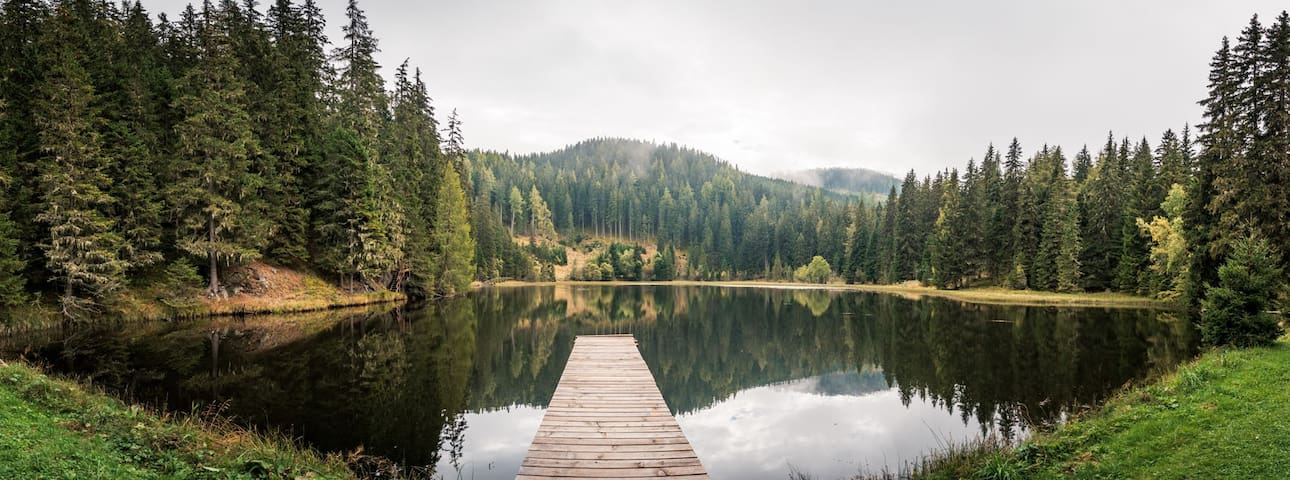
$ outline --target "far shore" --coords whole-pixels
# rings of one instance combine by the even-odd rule
[[[1178,308],[1177,303],[1121,293],[1063,293],[997,288],[972,288],[957,290],[946,290],[923,286],[901,285],[846,284],[840,283],[816,284],[781,282],[761,280],[727,281],[705,281],[685,280],[663,281],[578,281],[564,280],[552,282],[534,282],[509,280],[490,284],[477,284],[477,288],[505,288],[564,285],[573,286],[703,286],[737,288],[805,289],[835,291],[858,291],[893,294],[911,298],[928,297],[937,297],[972,303],[1029,306],[1078,306],[1134,308]]]

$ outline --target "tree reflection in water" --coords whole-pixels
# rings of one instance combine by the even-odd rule
[[[697,413],[746,390],[805,379],[821,395],[866,395],[895,389],[905,407],[918,398],[980,427],[981,433],[1011,436],[1033,426],[1054,424],[1072,412],[1097,403],[1125,383],[1171,367],[1194,354],[1196,338],[1188,322],[1167,312],[1127,309],[1016,307],[967,304],[943,299],[913,299],[865,293],[751,288],[554,286],[482,290],[463,298],[414,309],[343,312],[125,326],[68,331],[45,338],[8,339],[3,346],[12,352],[34,345],[34,355],[57,369],[83,375],[124,395],[182,412],[215,401],[223,402],[224,413],[250,425],[284,430],[325,451],[350,451],[357,448],[412,466],[453,465],[469,450],[470,425],[463,414],[482,415],[527,406],[543,407],[553,393],[576,334],[633,333],[673,413]],[[514,431],[516,443],[526,443],[533,433]]]

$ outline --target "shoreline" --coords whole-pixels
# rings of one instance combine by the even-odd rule
[[[1121,293],[1081,293],[1077,294],[995,288],[972,288],[960,290],[943,290],[930,287],[897,285],[845,284],[811,284],[757,280],[733,281],[705,281],[685,280],[663,281],[581,281],[562,280],[553,282],[534,282],[510,280],[504,282],[477,285],[476,290],[492,288],[512,288],[536,286],[697,286],[732,288],[766,288],[800,290],[855,291],[899,295],[909,298],[934,297],[979,304],[1030,306],[1062,306],[1175,309],[1183,308],[1176,303]]]
[[[116,399],[84,383],[50,375],[26,363],[0,361],[0,478],[36,478],[48,476],[94,478],[223,478],[257,473],[264,478],[352,479],[356,476],[341,455],[321,453],[298,445],[289,437],[242,428],[217,415],[170,415]]]
[[[1050,432],[1041,432],[1011,447],[989,440],[944,448],[908,465],[899,475],[922,478],[1278,478],[1290,463],[1290,450],[1278,447],[1290,444],[1290,431],[1284,419],[1290,418],[1290,390],[1285,390],[1283,380],[1290,376],[1290,336],[1283,336],[1270,346],[1241,349],[1210,349],[1153,380],[1126,387],[1099,406],[1076,415]],[[857,475],[853,480],[893,478],[885,473]]]
[[[375,306],[408,302],[407,295],[398,292],[383,291],[339,296],[310,297],[279,301],[256,298],[233,299],[217,301],[200,300],[193,306],[186,308],[173,308],[158,302],[132,301],[106,308],[102,316],[109,321],[132,322],[151,322],[175,320],[192,320],[212,318],[263,315],[302,313]],[[51,305],[36,305],[23,307],[5,312],[12,320],[7,324],[0,324],[0,335],[8,335],[49,328],[62,325],[65,320]]]

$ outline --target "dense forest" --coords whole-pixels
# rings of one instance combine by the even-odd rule
[[[420,70],[403,63],[388,86],[373,56],[379,48],[362,10],[352,1],[346,11],[342,42],[330,50],[320,9],[314,2],[277,1],[263,14],[253,2],[191,5],[174,20],[160,14],[155,22],[137,1],[119,7],[102,0],[5,0],[0,20],[0,100],[0,174],[5,186],[0,223],[0,305],[24,304],[32,292],[52,294],[68,316],[91,311],[124,288],[155,282],[199,283],[199,269],[212,298],[229,294],[221,277],[226,269],[258,260],[321,272],[352,290],[385,288],[430,296],[464,291],[473,277],[474,240],[470,224],[462,131],[454,112],[441,130]]]
[[[1025,151],[1018,140],[988,147],[964,168],[907,176],[880,196],[845,191],[890,183],[881,177],[826,170],[834,183],[821,188],[748,174],[726,162],[688,147],[609,138],[591,139],[551,153],[515,155],[465,149],[462,125],[454,111],[441,126],[423,73],[405,60],[389,81],[379,74],[377,40],[355,0],[349,2],[336,46],[324,36],[325,20],[314,1],[278,0],[262,11],[252,2],[191,5],[175,18],[147,13],[137,1],[119,6],[104,0],[4,0],[0,18],[0,248],[0,303],[8,307],[55,297],[65,314],[78,317],[133,286],[205,284],[208,297],[227,296],[227,270],[258,261],[316,272],[352,291],[387,289],[423,296],[453,295],[478,278],[555,279],[554,264],[572,266],[572,277],[635,279],[842,279],[855,283],[921,282],[946,289],[982,285],[1069,292],[1114,290],[1200,303],[1206,285],[1229,290],[1214,298],[1230,306],[1258,293],[1231,289],[1245,275],[1274,290],[1287,266],[1271,244],[1290,236],[1290,18],[1284,13],[1264,27],[1256,16],[1233,43],[1225,39],[1212,60],[1203,124],[1166,131],[1156,140],[1109,136],[1098,147],[1070,151],[1051,144]],[[1220,272],[1228,260],[1258,263],[1260,268]],[[590,260],[570,260],[565,247],[596,250]]]
[[[1212,63],[1203,124],[1167,130],[1155,141],[1108,135],[1100,147],[1080,149],[1072,156],[1060,146],[1044,145],[1027,155],[1017,138],[1004,146],[988,145],[979,161],[970,159],[964,170],[950,169],[922,176],[912,171],[880,202],[790,185],[747,174],[706,154],[680,147],[617,139],[593,139],[553,153],[515,156],[487,152],[475,153],[472,161],[482,173],[473,186],[501,216],[524,216],[523,192],[533,189],[550,202],[556,229],[571,238],[584,234],[655,241],[688,251],[688,267],[677,274],[696,279],[790,278],[789,271],[820,256],[847,282],[895,283],[914,280],[946,288],[985,284],[1053,291],[1121,291],[1172,299],[1200,300],[1204,285],[1220,285],[1219,266],[1242,245],[1258,246],[1290,237],[1290,195],[1283,184],[1290,175],[1290,21],[1285,12],[1266,27],[1255,16],[1233,46],[1225,38]],[[1285,262],[1273,248],[1262,263],[1279,275]]]

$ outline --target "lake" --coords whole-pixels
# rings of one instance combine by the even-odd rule
[[[564,285],[489,289],[445,302],[418,307],[74,328],[0,339],[6,357],[24,356],[98,383],[117,395],[180,412],[217,411],[247,425],[284,431],[325,452],[357,449],[449,478],[513,478],[559,379],[577,334],[632,333],[668,404],[712,478],[784,478],[794,469],[827,479],[898,466],[942,445],[991,435],[1014,441],[1096,404],[1126,384],[1167,370],[1196,354],[1198,337],[1185,317],[1159,310],[976,305],[951,300],[853,292],[771,288]]]

